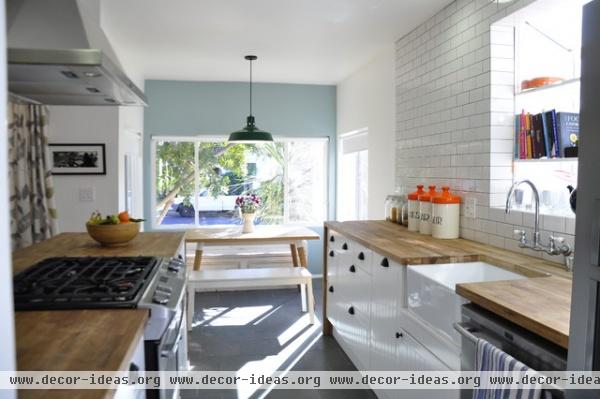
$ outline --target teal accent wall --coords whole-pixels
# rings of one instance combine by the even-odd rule
[[[244,126],[249,110],[248,82],[203,82],[146,80],[145,85],[145,93],[149,104],[144,113],[144,157],[145,161],[144,176],[144,193],[145,219],[151,220],[151,186],[150,143],[152,136],[175,136],[226,135]],[[329,137],[329,197],[328,218],[333,219],[335,214],[336,110],[336,87],[328,85],[311,85],[264,83],[254,83],[253,88],[253,113],[256,118],[256,125],[276,136],[295,137]],[[309,242],[309,262],[311,273],[322,273],[322,238],[321,242]],[[323,229],[322,225],[310,227],[322,235]],[[145,223],[146,232],[151,230],[150,222]]]

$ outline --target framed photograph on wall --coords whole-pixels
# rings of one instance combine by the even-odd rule
[[[105,144],[60,144],[49,144],[51,166],[53,175],[106,175]]]

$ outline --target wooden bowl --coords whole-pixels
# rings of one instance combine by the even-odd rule
[[[86,224],[88,234],[96,241],[105,246],[112,246],[123,245],[135,238],[139,232],[141,223],[131,222],[130,223],[126,223],[111,225],[96,225]]]

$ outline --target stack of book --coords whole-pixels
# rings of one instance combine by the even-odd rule
[[[577,157],[577,147],[579,136],[579,114],[575,113],[561,112],[557,112],[554,109],[549,111],[538,114],[534,114],[526,113],[524,109],[521,114],[516,116],[515,151],[515,159],[527,159]]]

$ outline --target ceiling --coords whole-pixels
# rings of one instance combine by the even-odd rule
[[[242,56],[255,53],[259,58],[254,67],[255,81],[321,84],[336,84],[366,63],[387,45],[392,43],[449,4],[451,0],[128,0],[118,1],[102,0],[101,19],[102,27],[123,64],[145,79],[224,81],[243,81],[248,79],[248,65]]]

